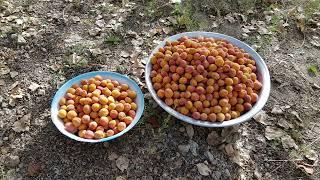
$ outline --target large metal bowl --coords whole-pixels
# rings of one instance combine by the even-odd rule
[[[52,101],[51,106],[51,115],[52,121],[59,131],[66,136],[77,141],[82,142],[96,143],[109,141],[117,138],[121,136],[127,132],[134,127],[139,120],[143,113],[144,109],[144,96],[138,84],[126,76],[113,72],[100,71],[96,71],[82,74],[73,78],[65,83],[56,93]],[[57,116],[59,108],[59,101],[65,94],[68,88],[69,88],[74,84],[80,84],[81,80],[91,78],[97,76],[95,75],[99,75],[106,79],[116,80],[120,83],[125,83],[133,90],[137,93],[137,98],[136,96],[135,102],[138,106],[135,117],[130,125],[125,129],[117,134],[106,138],[100,139],[88,139],[82,138],[65,130],[64,124],[62,120]]]
[[[177,34],[173,36],[169,37],[160,43],[152,52],[149,57],[145,70],[145,75],[147,87],[152,96],[157,103],[166,111],[170,114],[181,120],[194,125],[206,127],[224,127],[236,125],[245,122],[249,120],[263,108],[269,96],[270,92],[270,77],[268,69],[264,61],[258,53],[245,43],[235,38],[222,34],[210,32],[184,32],[186,33]],[[196,120],[190,117],[184,115],[173,109],[165,104],[157,95],[154,89],[151,81],[150,74],[152,69],[152,65],[150,61],[153,54],[157,52],[160,47],[164,47],[166,41],[174,41],[184,36],[191,37],[196,37],[201,36],[206,37],[210,37],[218,39],[224,39],[228,41],[234,45],[245,50],[246,52],[250,54],[252,58],[256,61],[257,71],[258,72],[257,76],[259,80],[263,85],[259,95],[258,101],[255,104],[252,109],[239,117],[235,119],[232,119],[228,121],[218,122],[212,122]]]

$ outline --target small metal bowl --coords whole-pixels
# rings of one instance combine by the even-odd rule
[[[144,109],[144,96],[139,86],[134,81],[123,75],[117,73],[111,72],[99,71],[93,72],[85,73],[75,77],[64,84],[56,93],[52,101],[51,106],[51,115],[52,121],[61,133],[68,137],[77,141],[84,142],[94,143],[110,141],[119,137],[127,132],[136,125],[143,113]],[[65,130],[64,123],[58,116],[59,106],[59,100],[64,97],[67,90],[69,88],[74,84],[80,84],[81,80],[91,78],[97,75],[101,75],[105,80],[107,78],[112,80],[116,80],[120,83],[124,83],[128,84],[129,88],[135,91],[137,94],[135,101],[138,107],[136,113],[136,115],[132,122],[127,128],[115,135],[105,138],[96,140],[94,139],[88,139],[82,138]]]
[[[145,75],[147,87],[152,96],[157,103],[166,111],[170,114],[181,120],[194,125],[206,127],[226,127],[236,125],[245,122],[249,120],[263,108],[268,99],[270,93],[270,89],[271,85],[269,72],[267,66],[264,61],[258,53],[245,43],[235,38],[222,34],[210,32],[184,32],[186,33],[177,34],[173,36],[169,37],[160,43],[152,52],[149,57],[145,70]],[[158,97],[154,89],[151,81],[150,74],[152,69],[152,65],[150,61],[153,54],[157,52],[160,47],[164,47],[166,41],[174,41],[184,36],[191,37],[198,37],[200,36],[205,37],[209,37],[217,39],[224,39],[236,46],[243,49],[250,54],[252,58],[256,61],[257,71],[257,77],[262,84],[262,88],[259,95],[258,101],[254,105],[252,109],[239,117],[228,121],[218,122],[200,121],[184,115],[178,112],[167,105]]]

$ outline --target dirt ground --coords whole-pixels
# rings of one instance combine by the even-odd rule
[[[202,1],[171,1],[141,0],[137,1],[117,0],[0,0],[0,167],[0,179],[148,179],[212,179],[216,180],[233,179],[320,179],[318,161],[320,150],[320,74],[320,0],[298,2],[268,0],[260,1],[256,0]],[[267,63],[271,76],[272,87],[270,97],[264,109],[250,121],[234,127],[226,128],[204,128],[188,125],[170,116],[154,102],[144,85],[144,76],[143,67],[149,54],[156,45],[166,37],[181,32],[197,30],[217,32],[233,36],[246,42],[256,48]],[[55,92],[65,81],[82,73],[96,70],[103,71],[114,71],[128,75],[138,82],[145,93],[146,108],[142,118],[137,126],[123,136],[111,142],[96,144],[79,143],[64,136],[55,128],[50,117],[50,104]]]

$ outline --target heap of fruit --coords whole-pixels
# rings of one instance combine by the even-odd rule
[[[195,38],[181,37],[178,41],[166,42],[166,45],[158,50],[151,59],[152,66],[151,77],[153,85],[158,97],[162,99],[166,104],[184,115],[186,115],[198,120],[209,121],[213,122],[218,121],[226,121],[238,117],[242,114],[251,109],[253,105],[258,99],[258,94],[262,86],[261,82],[257,79],[257,69],[255,65],[255,61],[243,50],[222,39],[218,39],[199,37]]]
[[[65,95],[59,102],[60,107],[58,113],[58,117],[64,121],[66,130],[71,133],[77,133],[80,137],[88,139],[99,139],[111,136],[122,131],[132,122],[137,110],[137,104],[135,103],[136,93],[135,91],[129,89],[128,84],[121,84],[117,81],[108,79],[104,79],[100,76],[96,76],[87,80],[82,80],[80,86],[79,84],[75,84],[70,88],[67,91]]]

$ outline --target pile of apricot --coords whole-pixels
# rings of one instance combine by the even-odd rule
[[[183,37],[176,41],[168,42],[155,53],[153,55],[151,59],[152,66],[151,77],[153,85],[158,97],[162,99],[166,104],[184,115],[186,115],[198,120],[209,121],[213,122],[217,121],[221,122],[236,118],[252,108],[258,99],[258,95],[262,85],[257,78],[257,69],[254,61],[248,53],[225,40],[219,39],[200,37],[194,38]]]
[[[87,80],[82,80],[80,84],[75,84],[70,88],[67,91],[64,97],[60,99],[59,103],[60,107],[58,113],[58,117],[64,121],[65,128],[69,133],[78,134],[79,137],[89,139],[99,139],[112,136],[124,130],[132,122],[137,110],[137,104],[135,103],[136,93],[135,91],[131,90],[127,84],[121,84],[117,81],[108,79],[104,79],[100,76],[96,76]]]

